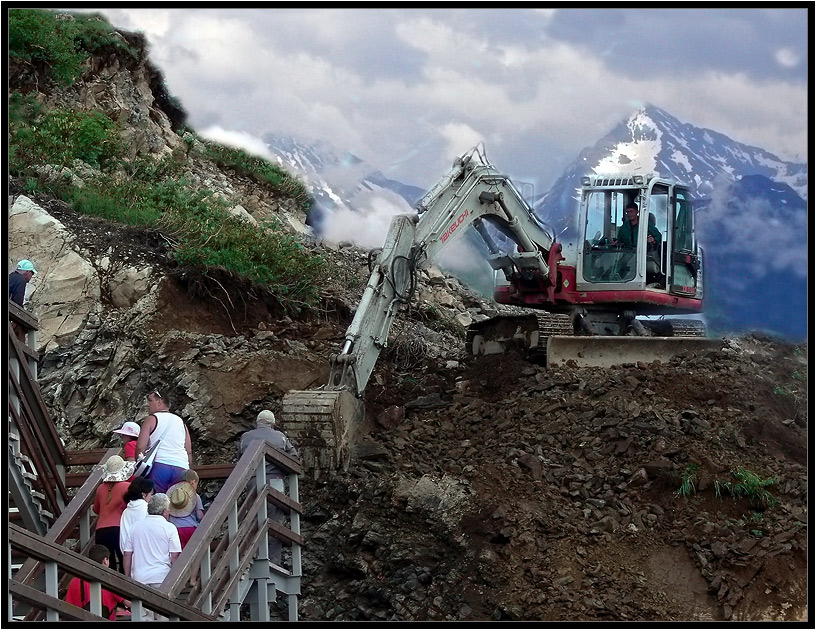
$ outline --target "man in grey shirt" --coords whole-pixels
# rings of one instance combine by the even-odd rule
[[[297,450],[285,434],[276,428],[276,421],[274,413],[269,410],[262,410],[256,418],[256,428],[246,432],[241,436],[239,444],[239,459],[254,440],[264,440],[270,445],[297,461],[299,457]],[[280,492],[285,492],[284,479],[286,474],[271,462],[267,461],[266,466],[267,483]],[[269,559],[274,563],[279,565],[282,545],[281,541],[273,535],[269,535]],[[271,519],[280,523],[284,522],[285,512],[275,505],[269,505],[268,514]],[[247,485],[247,492],[256,484],[254,476]]]

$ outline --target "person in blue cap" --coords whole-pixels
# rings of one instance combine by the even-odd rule
[[[16,268],[9,276],[9,298],[22,307],[24,301],[26,285],[37,272],[30,260],[24,259],[19,261]]]
[[[31,261],[24,259],[19,261],[16,268],[9,276],[9,299],[22,307],[24,302],[26,287],[31,278],[37,273]],[[18,338],[21,342],[25,343],[25,331],[16,322],[12,322],[12,326]]]

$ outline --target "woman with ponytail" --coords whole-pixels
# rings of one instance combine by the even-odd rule
[[[135,470],[135,462],[125,462],[121,456],[113,455],[102,466],[103,476],[102,481],[96,491],[93,510],[98,516],[95,532],[95,542],[108,548],[110,552],[110,568],[119,571],[123,571],[123,556],[120,546],[120,523],[122,515],[126,507],[125,495],[130,485],[129,480]]]

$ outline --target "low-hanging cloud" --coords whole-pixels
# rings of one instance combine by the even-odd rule
[[[716,186],[709,209],[697,214],[701,243],[707,251],[715,251],[719,257],[733,256],[740,257],[742,277],[760,280],[774,273],[792,273],[805,278],[808,272],[807,216],[805,212],[781,212],[779,208],[762,198],[750,198],[736,202],[731,199],[732,186]]]
[[[246,132],[225,129],[217,125],[215,125],[202,130],[200,136],[206,139],[227,146],[244,150],[248,153],[275,162],[275,156],[270,152],[268,147],[264,141]]]
[[[349,242],[366,249],[382,247],[394,215],[415,213],[408,203],[396,194],[386,190],[381,190],[374,192],[362,191],[353,200],[354,209],[346,208],[335,209],[324,217],[320,236],[331,242]]]

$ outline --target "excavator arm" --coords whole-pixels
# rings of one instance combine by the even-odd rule
[[[362,396],[380,353],[387,345],[391,325],[399,309],[409,302],[414,289],[416,272],[431,265],[441,251],[460,237],[472,225],[484,240],[489,253],[487,259],[493,269],[502,271],[507,279],[524,273],[539,279],[545,291],[552,293],[561,247],[543,225],[538,222],[529,206],[507,176],[502,174],[489,164],[477,147],[453,161],[453,168],[414,206],[418,213],[394,217],[352,322],[348,328],[340,352],[332,356],[329,382],[322,390],[290,392],[284,396],[282,412],[289,428],[299,435],[301,445],[317,454],[313,464],[319,467],[348,463],[349,430],[363,415]],[[502,251],[491,235],[489,224],[517,245],[510,252]]]
[[[447,246],[459,238],[472,225],[484,240],[489,252],[487,259],[493,269],[502,271],[507,279],[528,269],[554,287],[554,266],[552,253],[560,252],[560,246],[535,218],[531,209],[507,176],[500,173],[485,161],[475,159],[477,148],[455,160],[452,170],[416,205],[417,215],[399,215],[394,217],[353,320],[347,331],[342,351],[333,357],[328,389],[347,389],[357,396],[362,395],[380,352],[387,344],[389,329],[399,308],[410,300],[416,271],[427,268]],[[487,222],[517,244],[514,251],[502,252],[486,227]]]

